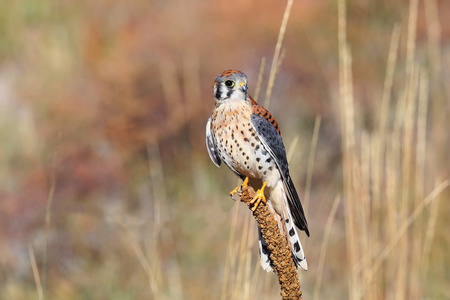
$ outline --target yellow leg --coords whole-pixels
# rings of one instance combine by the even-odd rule
[[[249,179],[250,178],[246,177],[241,186],[238,186],[230,192],[230,197],[234,198],[233,197],[233,195],[238,192],[241,188],[243,188],[247,187]]]
[[[264,194],[264,188],[265,188],[267,183],[265,182],[263,182],[261,189],[259,189],[254,197],[249,203],[253,205],[251,209],[254,212],[262,201],[263,201],[266,205],[267,201]]]

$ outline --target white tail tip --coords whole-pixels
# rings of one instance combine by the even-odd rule
[[[300,261],[299,264],[302,270],[303,269],[305,271],[309,270],[308,269],[308,267],[306,259],[304,259]]]

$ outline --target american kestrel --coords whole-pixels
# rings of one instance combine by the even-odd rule
[[[262,186],[257,192],[255,198],[251,201],[254,211],[262,200],[266,203],[278,222],[281,232],[285,235],[291,248],[295,265],[307,271],[307,264],[301,243],[294,224],[309,236],[308,226],[300,200],[289,173],[289,166],[287,161],[286,152],[281,136],[278,124],[269,112],[261,106],[248,94],[247,77],[244,73],[236,70],[228,70],[220,74],[215,80],[213,88],[215,104],[211,116],[206,123],[206,146],[211,159],[219,168],[222,162],[247,184],[249,179],[262,182]],[[272,263],[269,257],[269,250],[258,227],[261,264],[266,271],[272,271]]]

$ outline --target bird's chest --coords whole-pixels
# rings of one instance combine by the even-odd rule
[[[226,165],[240,173],[251,178],[263,179],[276,169],[275,163],[270,154],[266,151],[259,138],[250,121],[250,117],[252,113],[251,107],[245,105],[230,106],[232,105],[222,105],[215,109],[212,118],[212,131],[218,153],[221,159]]]

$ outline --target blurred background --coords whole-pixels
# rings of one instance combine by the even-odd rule
[[[304,298],[327,299],[450,299],[450,255],[449,216],[450,136],[449,72],[450,62],[450,2],[444,0],[414,1],[348,1],[344,12],[342,2],[298,0],[291,6],[270,104],[265,97],[272,61],[287,2],[280,1],[62,1],[16,0],[3,3],[0,18],[0,299],[275,299],[279,298],[277,277],[260,270],[254,221],[245,205],[231,200],[228,194],[240,181],[226,168],[215,168],[205,149],[205,125],[213,106],[212,83],[220,71],[237,68],[248,75],[250,93],[269,109],[279,123],[289,155],[291,173],[307,212],[311,238],[301,235],[310,270],[300,273]]]

